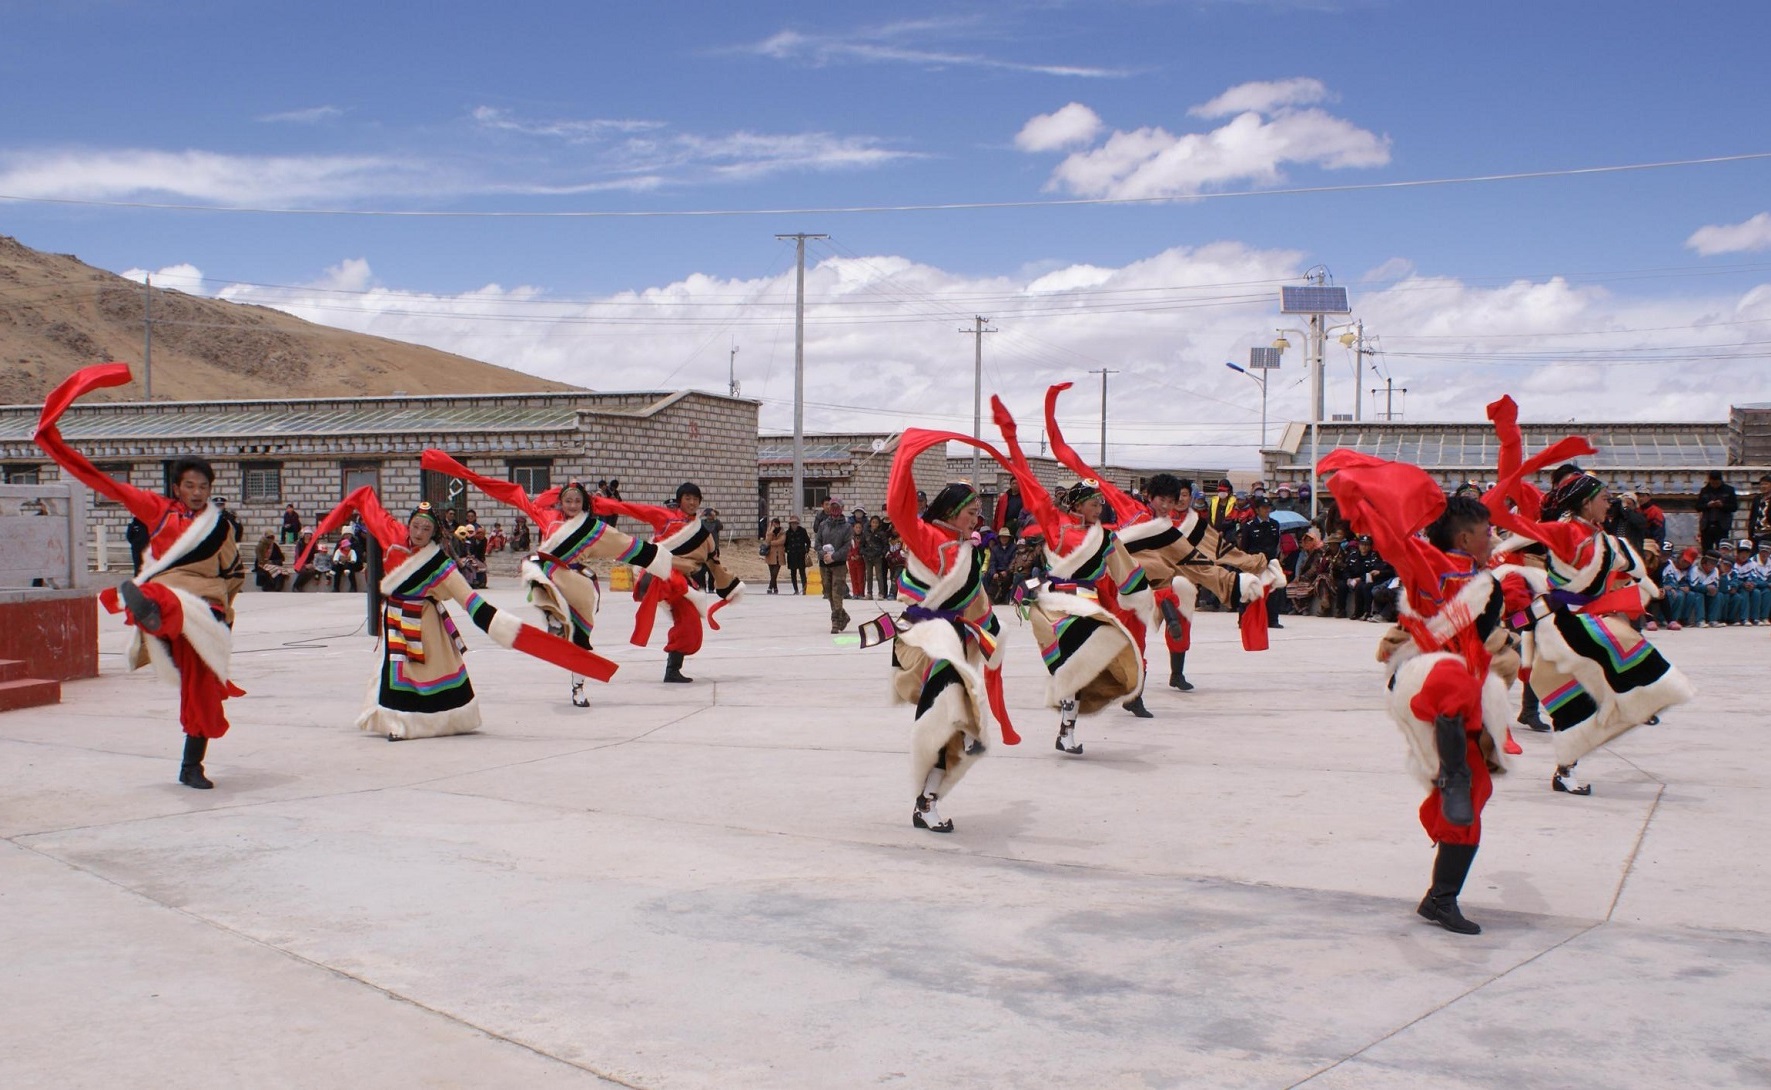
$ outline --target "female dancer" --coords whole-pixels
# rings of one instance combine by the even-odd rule
[[[171,471],[174,497],[160,496],[109,477],[64,441],[56,424],[74,400],[94,389],[124,385],[133,380],[127,364],[107,363],[80,369],[49,395],[33,437],[38,446],[72,477],[122,505],[149,528],[148,553],[134,579],[98,596],[112,614],[124,610],[136,630],[126,657],[132,670],[151,662],[162,678],[180,687],[180,721],[186,737],[178,782],[195,789],[213,788],[203,769],[208,740],[221,737],[230,729],[221,701],[245,694],[229,680],[234,599],[245,581],[233,525],[208,501],[215,473],[206,460],[191,456],[174,461]]]
[[[637,580],[633,592],[639,603],[631,643],[643,647],[649,642],[659,606],[668,605],[673,621],[666,638],[667,667],[663,680],[668,683],[688,683],[694,680],[681,672],[685,659],[699,651],[703,640],[703,623],[717,632],[719,625],[715,618],[718,610],[741,599],[746,586],[719,563],[718,546],[699,515],[702,495],[697,485],[686,481],[676,491],[677,508],[606,499],[598,502],[598,510],[636,518],[653,526],[653,543],[666,554],[674,570],[664,577],[650,571]],[[688,582],[705,568],[712,575],[715,595],[694,589]]]
[[[528,601],[542,611],[550,634],[570,639],[577,646],[588,651],[601,596],[594,575],[585,571],[588,560],[603,559],[632,564],[665,579],[672,570],[669,556],[649,542],[640,541],[614,528],[597,516],[597,504],[610,502],[593,496],[577,480],[533,497],[518,484],[476,474],[448,455],[433,449],[421,454],[422,468],[451,475],[475,486],[490,497],[526,513],[534,521],[542,537],[538,551],[524,560],[520,570]],[[582,675],[571,676],[571,699],[575,707],[589,707]]]
[[[1547,465],[1595,450],[1582,439],[1565,440],[1523,463],[1505,452],[1511,436],[1517,432],[1517,405],[1507,396],[1487,407],[1503,441],[1501,477],[1484,499],[1495,525],[1546,547],[1546,570],[1518,569],[1532,579],[1537,596],[1509,622],[1529,635],[1530,684],[1550,716],[1557,763],[1552,790],[1582,796],[1591,794],[1591,785],[1578,782],[1572,769],[1582,756],[1637,726],[1656,720],[1661,711],[1696,695],[1687,678],[1620,616],[1635,617],[1659,592],[1639,554],[1628,542],[1601,529],[1610,498],[1603,481],[1587,472],[1571,472],[1543,498],[1541,510],[1527,479]]]
[[[1056,750],[1078,756],[1084,749],[1074,738],[1077,718],[1141,693],[1145,674],[1135,638],[1115,614],[1122,602],[1137,614],[1149,614],[1153,596],[1143,571],[1115,535],[1098,521],[1104,503],[1098,480],[1084,479],[1064,493],[1068,513],[1060,510],[1037,478],[1018,442],[1015,422],[998,397],[992,397],[993,416],[1007,444],[1011,471],[1019,482],[1023,501],[1043,530],[1049,576],[1026,608],[1049,673],[1048,704],[1060,711]]]
[[[956,441],[979,447],[1010,468],[998,451],[965,435],[911,428],[901,436],[888,485],[887,512],[905,545],[906,567],[898,582],[897,599],[908,607],[898,619],[884,617],[860,626],[863,648],[893,637],[892,693],[896,702],[916,705],[911,744],[913,782],[918,792],[912,816],[913,827],[939,833],[953,832],[953,822],[940,816],[937,805],[986,749],[986,705],[995,713],[1005,745],[1020,741],[1007,717],[1000,673],[1003,655],[1000,628],[981,580],[986,555],[977,532],[982,521],[980,497],[970,483],[949,483],[919,512],[914,471],[915,457],[934,446]]]
[[[386,735],[390,741],[466,733],[479,729],[482,717],[462,656],[466,648],[444,604],[452,599],[464,607],[472,621],[501,645],[605,682],[614,674],[616,664],[524,623],[497,609],[471,589],[456,564],[439,544],[444,526],[428,502],[421,502],[404,524],[385,511],[373,490],[365,485],[347,496],[316,528],[316,541],[347,523],[354,512],[384,551],[383,659],[368,706],[357,720],[358,729]]]

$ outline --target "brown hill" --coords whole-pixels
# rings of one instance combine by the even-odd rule
[[[151,289],[153,389],[156,400],[444,394],[566,391],[576,387],[430,348],[321,326],[269,308],[191,296],[178,291]],[[141,398],[144,286],[63,255],[46,254],[0,235],[0,404],[34,404],[77,367],[114,359],[132,364],[138,383],[93,395],[125,400]]]

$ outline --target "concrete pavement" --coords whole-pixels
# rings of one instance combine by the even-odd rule
[[[121,668],[122,625],[103,621],[101,678],[67,685],[62,706],[0,714],[0,931],[6,942],[0,1086],[221,1086],[1052,1087],[1766,1086],[1771,1083],[1771,874],[1765,630],[1706,630],[1656,636],[1700,688],[1700,699],[1581,763],[1593,798],[1551,794],[1548,740],[1525,732],[1515,773],[1500,778],[1463,906],[1485,934],[1456,937],[1414,917],[1431,863],[1399,737],[1380,711],[1374,625],[1290,618],[1267,654],[1241,653],[1230,617],[1204,615],[1188,665],[1197,693],[1151,688],[1152,721],[1114,712],[1083,722],[1084,758],[1055,754],[1033,639],[1010,618],[1010,706],[1027,741],[985,759],[941,806],[959,830],[946,838],[911,829],[907,710],[885,704],[887,653],[831,639],[819,599],[756,596],[726,611],[684,686],[659,685],[663,654],[627,645],[632,603],[606,601],[597,647],[624,665],[587,711],[570,707],[563,676],[466,631],[487,722],[482,734],[390,744],[350,728],[378,659],[353,595],[242,596],[231,734],[210,746],[210,793],[176,785],[175,690]],[[499,606],[521,608],[508,581],[489,594]]]

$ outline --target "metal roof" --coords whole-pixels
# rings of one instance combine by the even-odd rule
[[[323,408],[258,408],[212,412],[151,410],[138,412],[71,410],[60,422],[60,431],[71,441],[244,438],[481,432],[503,433],[576,431],[577,417],[573,404],[513,405],[473,403],[457,405],[329,405]],[[0,441],[28,441],[38,417],[33,413],[0,415]]]
[[[836,444],[815,444],[807,443],[802,446],[802,461],[845,462],[852,460],[854,455],[849,446]],[[783,446],[758,446],[758,462],[783,461],[791,461],[793,457],[792,445]]]
[[[1726,424],[1623,424],[1523,425],[1527,454],[1564,435],[1583,435],[1598,449],[1597,455],[1579,460],[1592,468],[1669,469],[1720,468],[1728,464]],[[1320,426],[1319,446],[1323,453],[1341,447],[1388,459],[1408,462],[1430,470],[1493,470],[1498,461],[1498,441],[1490,426],[1465,424],[1353,425],[1338,422]],[[1293,465],[1308,465],[1307,427],[1299,427],[1303,442],[1291,454]]]

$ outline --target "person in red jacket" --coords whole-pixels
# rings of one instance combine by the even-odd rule
[[[180,685],[180,722],[186,737],[178,782],[198,790],[214,787],[202,768],[209,740],[224,736],[230,727],[221,702],[245,693],[229,681],[234,599],[245,582],[234,525],[209,499],[215,473],[207,460],[189,455],[171,465],[172,497],[161,496],[111,478],[64,441],[58,426],[62,414],[82,395],[95,389],[124,385],[133,380],[127,364],[107,363],[80,369],[49,395],[33,437],[38,446],[70,476],[120,504],[149,529],[145,560],[133,579],[100,594],[100,601],[113,613],[124,611],[135,632],[127,655],[131,670],[152,663],[161,676]]]

